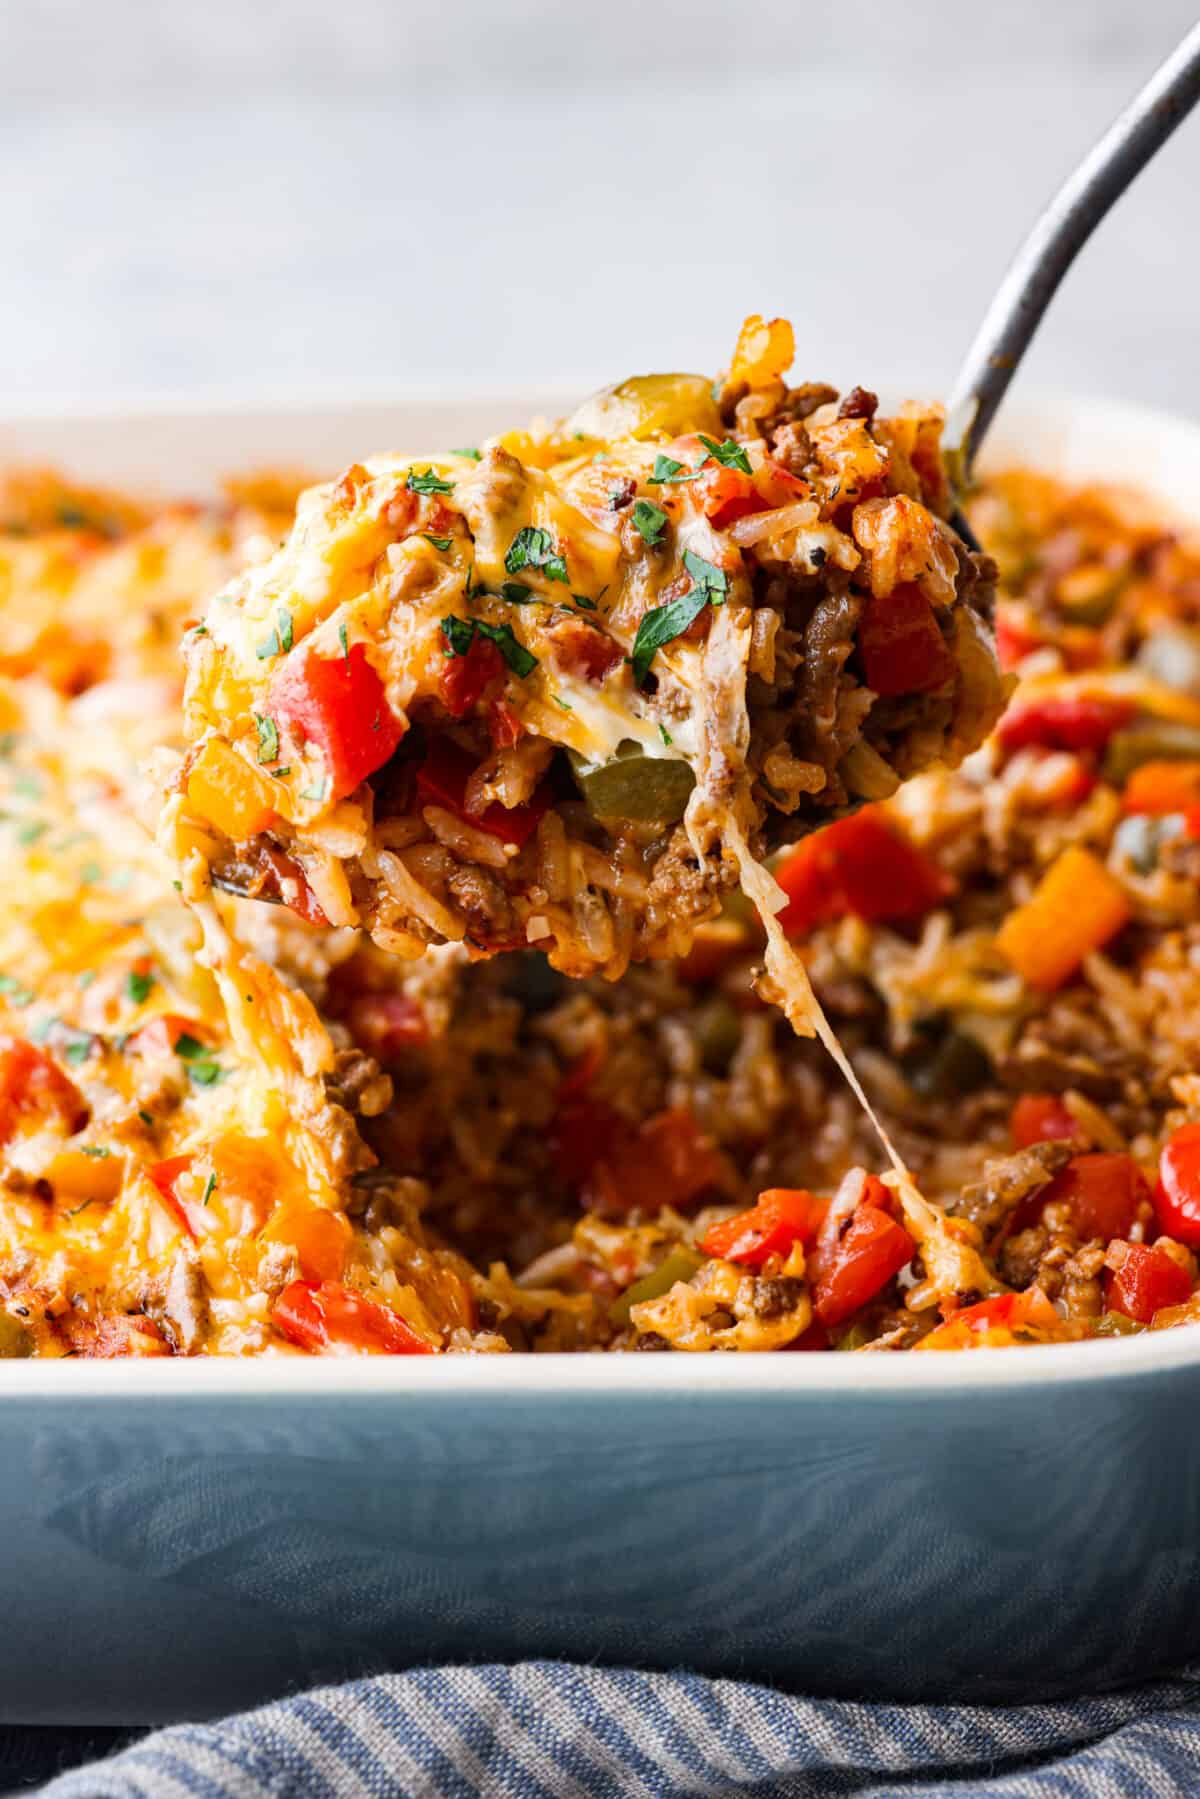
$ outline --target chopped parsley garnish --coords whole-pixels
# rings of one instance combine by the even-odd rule
[[[596,601],[583,594],[576,593],[572,593],[572,599],[578,607],[586,611],[592,611],[596,610]]]
[[[431,533],[424,533],[425,540],[433,547],[438,550],[444,552],[451,548],[452,540],[451,536],[444,536]]]
[[[465,620],[453,614],[442,619],[441,628],[447,643],[443,646],[443,654],[460,657],[468,655],[476,635],[495,644],[509,669],[520,678],[528,676],[538,665],[538,659],[521,644],[508,624],[494,625],[484,621]]]
[[[323,776],[320,780],[301,792],[300,798],[320,803],[324,802],[327,796],[329,788],[328,776]]]
[[[338,628],[338,638],[344,660],[349,664],[350,656],[347,623],[343,619]]]
[[[751,475],[752,470],[747,453],[741,445],[730,439],[719,444],[701,432],[700,439],[711,457],[722,466],[738,470]]]
[[[441,630],[445,639],[442,654],[454,657],[465,657],[469,652],[475,637],[475,621],[466,620],[456,615],[448,615],[441,620]]]
[[[700,473],[698,469],[687,471],[681,463],[663,453],[659,453],[656,457],[652,473],[647,479],[650,485],[679,484],[697,479]]]
[[[201,1197],[201,1205],[207,1206],[217,1184],[217,1178],[214,1173],[210,1172],[207,1178]]]
[[[129,998],[135,1005],[141,1005],[146,1001],[154,985],[154,977],[148,973],[137,971],[131,971],[127,977],[126,986],[126,991]]]
[[[139,1109],[138,1116],[142,1123],[149,1128],[153,1128],[155,1124],[154,1116],[148,1111],[143,1109]]]
[[[213,1085],[221,1079],[223,1071],[213,1057],[210,1049],[189,1033],[183,1031],[175,1041],[175,1054],[187,1064],[190,1078],[197,1084],[203,1086]]]
[[[73,1218],[79,1215],[95,1202],[90,1198],[84,1200],[79,1206],[69,1209],[66,1214],[67,1217]]]
[[[95,1159],[108,1159],[111,1155],[111,1150],[106,1147],[89,1145],[84,1145],[80,1147],[85,1156]]]
[[[500,596],[510,603],[519,605],[533,602],[536,598],[533,593],[532,589],[523,583],[515,581],[505,581],[500,588]]]
[[[664,726],[660,723],[658,728],[663,745],[670,748],[673,744],[673,739],[671,735]]]
[[[482,453],[478,448],[472,447],[454,449],[451,453],[477,461],[482,460]]]
[[[90,860],[80,867],[78,878],[82,885],[91,885],[99,882],[102,877],[103,871],[101,865],[94,860]]]
[[[663,509],[651,501],[640,499],[634,505],[632,515],[634,525],[647,544],[653,546],[659,542],[668,523],[668,516]]]
[[[547,579],[567,583],[569,579],[565,559],[556,548],[550,532],[541,527],[525,526],[517,533],[505,557],[505,569],[512,576],[527,568],[540,570]]]
[[[454,490],[454,482],[444,480],[435,474],[430,467],[423,471],[410,471],[407,478],[406,485],[409,491],[423,495],[442,495],[451,494]]]
[[[13,754],[20,741],[20,734],[15,731],[9,730],[0,733],[0,758],[7,759]]]
[[[266,659],[291,650],[294,639],[293,615],[285,608],[279,608],[270,637],[256,646],[256,658]]]
[[[291,765],[281,765],[271,771],[273,777],[282,780],[288,777],[291,773]]]
[[[258,751],[258,762],[261,764],[275,761],[279,753],[279,738],[276,723],[269,715],[260,715],[254,714],[257,729]]]
[[[573,707],[556,693],[550,696],[558,706],[564,711],[569,712],[573,711]]]
[[[660,648],[679,637],[692,623],[709,601],[708,589],[697,584],[687,593],[663,606],[655,608],[645,614],[639,623],[631,659],[634,682],[639,686],[643,684],[654,656]]]
[[[0,995],[8,999],[14,1007],[24,1007],[31,1003],[35,997],[34,992],[15,977],[7,974],[0,974]]]
[[[42,820],[27,820],[18,827],[16,834],[17,842],[24,847],[30,846],[38,841],[44,834],[48,828],[47,822]]]
[[[89,1059],[94,1047],[94,1040],[91,1033],[67,1029],[63,1051],[66,1060],[76,1067]]]
[[[699,589],[703,589],[706,596],[716,604],[722,603],[728,592],[728,577],[726,573],[690,550],[685,550],[683,557],[684,566]]]
[[[88,969],[81,972],[77,978],[77,986],[82,990],[89,988],[96,978],[98,971],[95,969]]]

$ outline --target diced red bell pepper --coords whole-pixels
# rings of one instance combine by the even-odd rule
[[[1163,1249],[1157,1246],[1130,1243],[1111,1246],[1110,1252],[1119,1255],[1120,1265],[1107,1270],[1105,1281],[1105,1301],[1108,1309],[1118,1311],[1143,1323],[1150,1323],[1157,1311],[1180,1304],[1190,1296],[1192,1283],[1187,1271]]]
[[[282,1291],[272,1311],[273,1322],[290,1341],[313,1354],[354,1354],[425,1355],[435,1353],[433,1345],[389,1307],[369,1299],[338,1282],[293,1281]]]
[[[334,801],[348,794],[389,759],[405,734],[406,724],[388,709],[383,682],[361,643],[352,644],[346,654],[322,656],[306,642],[291,653],[271,682],[268,697],[268,713],[302,742],[316,744],[322,755],[330,782],[329,798]]]
[[[945,685],[955,674],[955,660],[943,637],[931,605],[919,587],[908,583],[898,585],[889,595],[870,599],[859,625],[858,644],[867,686],[884,697],[929,691]]]
[[[751,476],[738,469],[714,464],[707,467],[693,486],[694,499],[716,530],[725,530],[739,518],[767,510],[768,503],[759,492]]]
[[[1080,1127],[1073,1115],[1057,1095],[1049,1093],[1024,1093],[1017,1099],[1011,1114],[1010,1127],[1012,1138],[1017,1148],[1025,1148],[1039,1142],[1071,1139],[1080,1135]]]
[[[1069,1205],[1075,1230],[1085,1240],[1099,1238],[1106,1242],[1126,1235],[1134,1223],[1142,1202],[1150,1197],[1149,1183],[1132,1157],[1123,1153],[1094,1153],[1075,1157],[1045,1188],[1031,1198],[1034,1218],[1048,1202]],[[1023,1207],[1013,1220],[1019,1229],[1022,1221]]]
[[[1000,742],[1009,751],[1030,747],[1075,751],[1099,751],[1104,749],[1112,735],[1133,717],[1135,708],[1131,701],[1104,695],[1049,695],[1014,705],[1001,719],[997,729]]]
[[[816,1272],[814,1291],[814,1310],[819,1321],[828,1328],[836,1326],[873,1299],[912,1258],[916,1248],[906,1229],[886,1212],[871,1203],[859,1203],[848,1226]]]
[[[461,719],[471,711],[482,697],[486,689],[504,675],[505,665],[499,650],[493,642],[475,633],[465,655],[455,655],[445,658],[438,677],[439,698],[454,718]]]
[[[261,861],[261,872],[248,891],[251,897],[269,887],[273,887],[293,914],[316,927],[328,929],[329,921],[311,888],[299,863],[272,844],[264,843],[256,847]]]
[[[24,1039],[12,1039],[0,1046],[0,1144],[8,1142],[15,1132],[20,1118],[57,1116],[69,1131],[78,1130],[87,1121],[88,1109],[81,1093],[48,1052]]]
[[[928,857],[869,807],[851,818],[839,820],[802,841],[774,872],[790,902],[780,915],[781,926],[790,937],[804,935],[819,925],[850,914],[871,922],[920,918],[954,892],[954,884]]]
[[[817,1198],[806,1190],[770,1189],[761,1193],[754,1208],[712,1225],[698,1245],[706,1255],[733,1261],[748,1267],[761,1267],[771,1255],[785,1256],[797,1241],[808,1244],[814,1241],[828,1210],[828,1201]]]
[[[1039,647],[1043,640],[1027,628],[1002,604],[998,604],[996,610],[995,636],[997,659],[1003,671],[1010,672],[1028,655]]]
[[[471,756],[448,738],[435,738],[417,776],[417,790],[421,800],[449,811],[463,822],[518,847],[524,845],[534,833],[550,805],[549,797],[536,795],[525,804],[508,809],[495,801],[477,816],[467,812],[465,801],[467,784],[477,765]]]
[[[625,653],[620,643],[581,619],[564,616],[556,622],[550,634],[558,663],[568,674],[598,684],[616,667],[621,664]]]
[[[1175,1131],[1164,1146],[1159,1163],[1158,1180],[1154,1195],[1155,1212],[1161,1232],[1189,1246],[1200,1248],[1200,1124],[1187,1124]]]
[[[634,1133],[621,1121],[583,1181],[582,1200],[587,1209],[608,1217],[623,1217],[637,1207],[654,1212],[667,1205],[682,1210],[722,1184],[727,1173],[722,1155],[686,1106],[668,1109],[645,1120]]]
[[[353,996],[345,1012],[345,1022],[360,1047],[384,1061],[393,1060],[406,1049],[426,1043],[430,1039],[428,1022],[420,1005],[407,995],[397,992],[369,991]]]
[[[158,1190],[169,1211],[190,1237],[196,1238],[197,1234],[191,1222],[187,1205],[177,1194],[175,1185],[179,1177],[190,1170],[194,1157],[188,1154],[166,1159],[150,1167],[149,1172],[150,1179]]]

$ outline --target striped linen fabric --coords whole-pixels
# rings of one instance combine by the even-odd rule
[[[678,1674],[530,1662],[423,1669],[319,1689],[216,1723],[175,1727],[150,1734],[111,1758],[67,1773],[40,1789],[42,1799],[378,1799],[386,1795],[457,1799],[712,1799],[728,1794],[770,1799],[942,1799],[968,1794],[985,1799],[1171,1799],[1200,1793],[1200,1669],[1132,1691],[1063,1704],[1017,1708],[876,1705],[792,1697],[767,1687]]]

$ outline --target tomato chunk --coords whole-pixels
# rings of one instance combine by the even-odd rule
[[[1017,1099],[1011,1115],[1010,1132],[1017,1148],[1025,1148],[1039,1142],[1072,1139],[1080,1134],[1080,1128],[1073,1115],[1058,1096],[1050,1093],[1024,1093]]]
[[[749,1267],[761,1267],[771,1255],[786,1255],[795,1242],[813,1243],[828,1210],[828,1203],[805,1190],[769,1189],[761,1193],[754,1208],[712,1225],[700,1241],[700,1248],[707,1255],[733,1261]]]
[[[803,935],[819,925],[849,914],[873,922],[920,918],[952,893],[953,884],[931,860],[870,807],[852,817],[835,822],[802,841],[774,872],[789,901],[779,918],[788,936]]]
[[[918,586],[906,583],[899,585],[888,595],[871,599],[863,615],[858,631],[858,645],[868,686],[883,697],[928,691],[946,684],[955,674],[955,661],[943,637],[930,603]]]
[[[1123,1243],[1111,1245],[1110,1254],[1119,1265],[1110,1267],[1105,1277],[1105,1299],[1109,1309],[1121,1312],[1143,1323],[1149,1323],[1158,1310],[1180,1304],[1190,1296],[1192,1283],[1187,1271],[1162,1248],[1143,1244]]]
[[[815,1275],[814,1308],[817,1319],[830,1329],[867,1304],[912,1258],[915,1246],[906,1229],[886,1212],[871,1203],[859,1203],[848,1226]]]
[[[268,709],[277,722],[287,726],[301,741],[315,744],[322,753],[330,783],[329,799],[345,797],[392,756],[407,727],[387,706],[383,682],[368,658],[365,646],[356,642],[345,655],[323,656],[305,644],[292,653],[270,684]]]
[[[370,1053],[386,1061],[394,1058],[408,1048],[426,1043],[429,1038],[428,1022],[421,1006],[407,995],[397,992],[364,992],[351,998],[345,1013],[345,1021],[358,1044]]]
[[[1164,1146],[1160,1159],[1154,1203],[1158,1223],[1162,1232],[1192,1247],[1200,1247],[1200,1124],[1188,1124],[1175,1131]]]
[[[454,718],[461,719],[474,708],[488,687],[504,675],[504,661],[495,643],[475,633],[465,655],[455,655],[447,658],[438,676],[438,690],[441,701]]]
[[[534,833],[550,805],[549,797],[537,794],[527,803],[509,809],[494,801],[479,816],[468,813],[465,802],[467,783],[478,765],[469,754],[447,738],[434,739],[417,776],[418,794],[422,801],[448,810],[465,823],[518,847],[526,843]]]
[[[1050,695],[1015,705],[1003,716],[997,728],[998,739],[1007,750],[1035,747],[1072,751],[1102,751],[1112,735],[1133,717],[1135,708],[1131,701],[1104,695]]]
[[[723,1157],[686,1106],[661,1111],[643,1122],[634,1133],[618,1119],[601,1155],[593,1163],[582,1183],[582,1201],[588,1209],[609,1217],[623,1217],[636,1207],[654,1211],[666,1205],[682,1209],[725,1182],[727,1171]]]
[[[1149,1183],[1132,1157],[1123,1153],[1095,1153],[1075,1157],[1033,1200],[1035,1216],[1047,1202],[1069,1205],[1076,1232],[1085,1239],[1100,1238],[1106,1241],[1125,1236],[1131,1228],[1142,1202],[1150,1197]]]
[[[88,1108],[79,1090],[46,1050],[23,1039],[12,1039],[0,1045],[0,1144],[8,1142],[15,1133],[22,1118],[46,1119],[56,1116],[68,1131],[78,1130],[87,1120]]]
[[[271,1312],[275,1324],[289,1340],[311,1353],[334,1354],[378,1354],[405,1355],[434,1353],[433,1345],[390,1308],[370,1299],[335,1281],[311,1282],[295,1280],[284,1289]]]

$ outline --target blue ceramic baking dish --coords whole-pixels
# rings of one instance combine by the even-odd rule
[[[11,1627],[0,1635],[0,1717],[7,1722],[132,1723],[203,1717],[303,1685],[426,1660],[560,1655],[758,1675],[823,1693],[1017,1700],[1115,1684],[1200,1653],[1200,1330],[1186,1329],[1131,1340],[954,1355],[672,1356],[150,1362],[5,1362],[0,1380],[0,1591]],[[220,473],[273,461],[325,473],[377,447],[463,443],[535,409],[564,410],[574,396],[477,394],[358,405],[280,403],[79,415],[66,410],[0,422],[0,462],[52,462],[87,478],[203,494]],[[1143,483],[1195,517],[1200,507],[1200,429],[1126,407],[1072,401],[1010,414],[995,452],[1084,479],[1137,468]]]
[[[0,1635],[0,1712],[14,1722],[142,1722],[204,1716],[307,1684],[428,1660],[559,1655],[762,1676],[822,1693],[1021,1699],[1125,1681],[1200,1651],[1200,1333],[1188,1329],[1135,1340],[942,1356],[461,1358],[434,1364],[391,1360],[7,1364],[0,1406],[0,1522],[6,1614],[29,1625]]]

